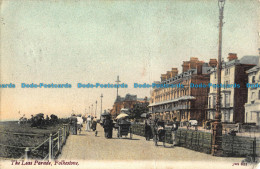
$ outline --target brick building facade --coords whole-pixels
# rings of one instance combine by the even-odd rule
[[[120,113],[120,110],[124,108],[126,109],[130,109],[134,107],[135,104],[139,103],[143,103],[148,102],[148,101],[147,97],[143,98],[137,98],[137,95],[126,94],[126,96],[124,97],[118,96],[114,103],[113,107],[110,111],[110,113],[114,119],[117,115],[121,114]]]
[[[191,84],[208,84],[210,80],[208,72],[212,67],[216,66],[217,62],[215,59],[211,59],[209,63],[205,63],[201,61],[196,58],[192,57],[189,61],[184,61],[182,67],[182,73],[178,74],[177,68],[173,68],[165,74],[161,74],[161,82],[154,82],[159,85],[179,85],[179,87],[167,88],[154,88],[152,92],[149,107],[150,112],[152,113],[153,117],[157,117],[161,120],[168,121],[172,121],[174,117],[182,123],[192,119],[198,120],[200,126],[206,118],[206,111],[208,100],[208,96],[209,88],[196,88],[191,86]]]

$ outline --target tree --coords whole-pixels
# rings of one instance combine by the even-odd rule
[[[52,114],[50,116],[51,119],[50,120],[51,124],[55,124],[58,123],[58,117],[56,115]]]
[[[42,127],[44,124],[44,114],[43,113],[39,113],[34,116],[32,115],[31,121],[32,121],[31,127]]]
[[[139,119],[141,118],[141,114],[146,113],[147,113],[149,109],[148,108],[149,103],[147,102],[143,103],[138,103],[134,104],[133,108],[130,109],[129,112],[130,110],[130,114],[129,118],[131,119],[135,119],[133,118],[138,119]]]

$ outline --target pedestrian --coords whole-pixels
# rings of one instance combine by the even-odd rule
[[[91,129],[91,118],[89,114],[86,121],[86,131],[90,131]]]
[[[154,135],[152,134],[152,130],[151,126],[152,122],[151,120],[152,120],[150,115],[148,115],[146,116],[145,125],[145,137],[148,142],[152,137]]]
[[[110,115],[107,115],[104,120],[103,122],[103,126],[105,134],[105,138],[112,138],[113,126],[113,122]]]
[[[173,144],[172,147],[174,147],[176,143],[176,136],[178,128],[178,122],[175,120],[178,118],[174,117],[173,120],[173,125],[171,131]]]
[[[81,114],[79,114],[77,118],[77,127],[79,131],[79,135],[80,134],[82,129],[81,129],[83,126],[83,120],[81,116]]]
[[[71,127],[72,135],[77,135],[77,118],[75,114],[72,114],[72,115],[70,119],[70,123]]]
[[[95,116],[92,121],[91,129],[94,131],[96,131],[97,120]]]

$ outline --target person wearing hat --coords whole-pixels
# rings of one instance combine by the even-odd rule
[[[112,138],[113,130],[113,120],[112,120],[110,115],[107,115],[103,121],[103,126],[105,134],[105,138],[108,138],[106,139],[111,138]]]
[[[81,114],[79,114],[77,118],[77,127],[79,131],[79,135],[81,133],[81,129],[83,126],[83,117],[82,119]]]
[[[72,115],[70,119],[70,123],[71,127],[72,135],[77,135],[77,118],[75,114],[72,114]]]
[[[174,147],[174,146],[176,143],[176,136],[178,128],[178,122],[176,121],[177,119],[175,116],[173,119],[173,125],[171,130],[172,132],[171,131],[173,143],[172,147]]]
[[[152,126],[152,119],[151,115],[147,114],[146,116],[145,125],[145,137],[148,142],[152,137],[153,136],[152,131],[151,124]]]
[[[90,131],[91,129],[91,118],[89,114],[86,121],[86,131]]]
[[[95,116],[92,121],[91,129],[94,131],[96,131],[97,121],[96,116]]]

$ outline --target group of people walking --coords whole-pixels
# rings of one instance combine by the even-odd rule
[[[75,114],[72,114],[70,121],[72,134],[75,135],[80,134],[82,130],[83,124],[85,122],[86,122],[86,126],[85,131],[90,132],[92,129],[92,131],[96,131],[97,121],[96,117],[91,117],[90,115],[84,120],[81,115],[76,116]],[[156,117],[153,121],[151,115],[147,115],[145,122],[145,137],[147,141],[148,141],[153,138],[154,140],[154,136],[156,133],[159,137],[160,131],[161,130],[165,130],[164,125],[160,126],[159,121]],[[101,122],[101,124],[104,128],[105,138],[109,139],[112,138],[113,134],[113,130],[114,124],[112,118],[111,120],[111,115],[106,115]],[[179,125],[176,121],[176,117],[173,122],[171,132],[173,144],[173,147],[175,144],[175,136]],[[118,120],[119,124],[120,120]]]
[[[97,120],[96,117],[92,117],[89,115],[86,120],[86,127],[85,131],[89,131],[88,132],[92,130],[92,131],[96,131]]]
[[[155,118],[153,121],[152,118],[149,114],[146,116],[145,125],[145,137],[148,142],[150,139],[154,139],[154,135],[156,135],[160,137],[160,132],[162,132],[164,130],[165,133],[165,127],[164,122],[160,122],[158,118]],[[171,131],[172,141],[173,141],[172,145],[173,147],[176,143],[176,135],[178,128],[179,125],[175,118],[172,120],[174,120],[172,124]],[[163,137],[165,137],[164,135]]]
[[[113,133],[113,129],[114,123],[113,125],[113,120],[112,120],[110,115],[106,115],[105,117],[104,115],[104,118],[102,122],[103,128],[104,128],[105,138],[109,139],[112,138]]]
[[[89,131],[94,130],[92,131],[96,131],[97,120],[96,117],[93,117],[89,115],[86,119],[83,119],[82,115],[80,114],[76,116],[77,115],[73,114],[72,115],[70,119],[70,122],[72,135],[76,135],[81,133],[83,127],[83,123],[86,122],[86,126],[85,130],[89,132]]]

